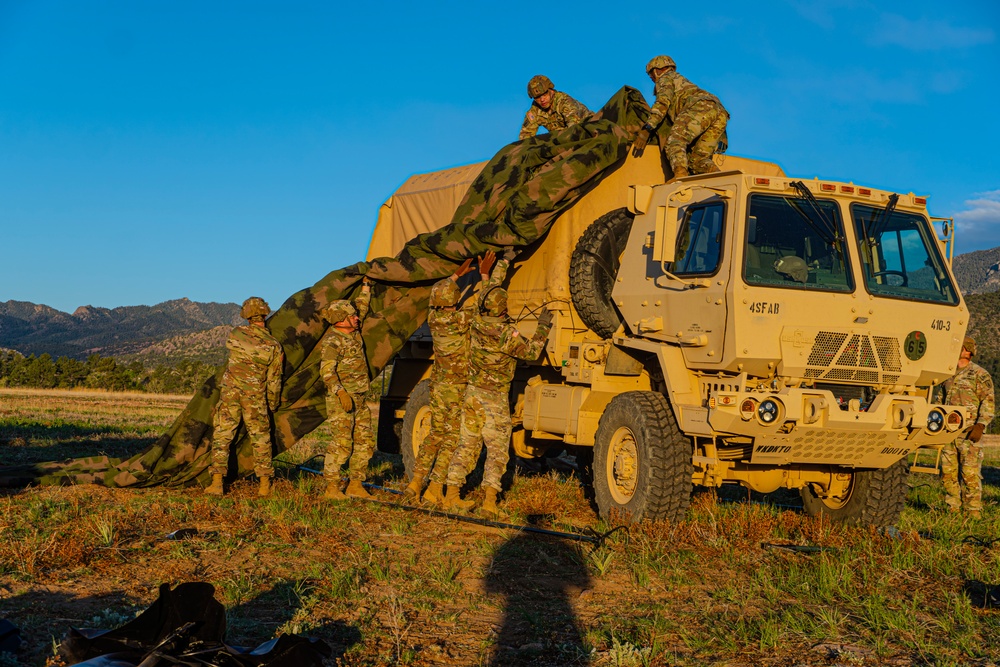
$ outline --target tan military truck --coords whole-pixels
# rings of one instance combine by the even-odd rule
[[[595,501],[604,516],[619,510],[636,519],[681,519],[689,504],[692,487],[739,484],[761,493],[798,488],[807,512],[865,525],[890,525],[897,519],[906,494],[907,456],[921,447],[945,444],[967,425],[965,411],[931,403],[932,389],[954,373],[969,317],[950,267],[952,224],[928,216],[925,198],[830,180],[790,178],[775,164],[729,156],[716,156],[721,171],[665,184],[657,151],[628,161],[557,219],[547,236],[520,255],[509,274],[510,312],[528,334],[542,305],[558,313],[542,360],[520,368],[512,390],[513,450],[521,457],[539,457],[568,448],[591,459]],[[409,237],[446,225],[481,164],[411,177],[383,206],[368,256],[394,255]],[[430,336],[417,334],[397,359],[383,409],[386,418],[402,418],[401,449],[409,469],[429,424],[427,378],[431,361]]]

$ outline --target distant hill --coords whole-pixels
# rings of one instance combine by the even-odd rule
[[[976,251],[955,256],[952,267],[959,284],[960,288],[965,295],[986,293],[1000,291],[1000,247]]]
[[[225,337],[230,328],[243,322],[239,315],[240,305],[233,303],[200,303],[183,298],[149,306],[129,306],[110,309],[82,306],[69,314],[44,305],[18,301],[0,302],[0,347],[14,349],[25,355],[47,353],[55,357],[66,356],[82,360],[94,353],[107,357],[149,358],[153,360],[161,360],[181,354],[186,358],[195,358],[212,363],[220,363],[223,357]],[[186,343],[187,336],[194,336]]]

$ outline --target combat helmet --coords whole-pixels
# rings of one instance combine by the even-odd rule
[[[789,255],[776,260],[773,264],[775,271],[780,274],[790,278],[797,282],[806,283],[808,279],[808,266],[803,258],[793,255]]]
[[[648,75],[652,70],[662,68],[672,68],[676,69],[676,65],[673,59],[669,56],[663,55],[659,55],[649,61],[646,66],[646,71]]]
[[[969,351],[971,356],[976,356],[976,343],[974,338],[970,336],[965,336],[963,342],[963,346],[962,346],[965,350]]]
[[[429,306],[437,308],[454,306],[458,301],[460,293],[458,286],[453,280],[449,279],[437,282],[432,288],[429,299]]]
[[[339,323],[352,316],[357,314],[355,308],[351,302],[347,300],[334,300],[321,313],[323,319],[332,324]]]
[[[536,75],[531,78],[527,86],[527,91],[530,98],[534,99],[542,95],[549,90],[554,90],[554,86],[551,80],[544,75]]]
[[[480,313],[486,315],[497,317],[501,316],[507,311],[508,305],[508,294],[506,290],[500,287],[493,287],[486,292],[480,303]]]
[[[248,320],[260,317],[261,318],[266,317],[270,312],[270,308],[266,301],[259,297],[254,296],[245,300],[242,305],[240,312],[241,317]]]

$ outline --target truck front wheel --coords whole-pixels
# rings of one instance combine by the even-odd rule
[[[690,503],[693,471],[692,446],[679,430],[670,405],[664,396],[656,392],[634,391],[618,395],[610,402],[600,420],[595,437],[593,465],[594,494],[601,516],[607,518],[616,511],[628,514],[633,521],[646,519],[678,521],[683,519]]]
[[[855,525],[883,527],[894,525],[898,519],[904,505],[907,489],[906,479],[908,472],[907,460],[903,459],[888,468],[877,470],[859,471],[848,473],[851,478],[844,492],[838,495],[821,496],[822,490],[810,484],[800,489],[804,510],[811,516],[825,516],[832,520]]]
[[[422,380],[416,386],[407,399],[402,427],[400,448],[407,480],[412,480],[416,459],[421,446],[429,433],[431,424],[430,395],[430,389],[429,380]]]

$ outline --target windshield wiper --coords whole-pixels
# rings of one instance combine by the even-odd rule
[[[811,210],[816,214],[816,219],[801,208],[795,200],[787,200],[790,206],[799,214],[827,245],[836,250],[838,255],[841,254],[841,242],[845,239],[838,234],[836,224],[826,216],[813,195],[802,181],[793,181],[790,185],[797,190],[802,199],[807,201]],[[817,218],[822,225],[816,224]]]
[[[877,215],[873,219],[871,233],[864,229],[864,224],[862,219],[863,230],[870,245],[874,246],[888,222],[897,205],[899,198],[898,194],[894,193],[889,196],[888,201],[885,207],[880,209],[875,209]]]

